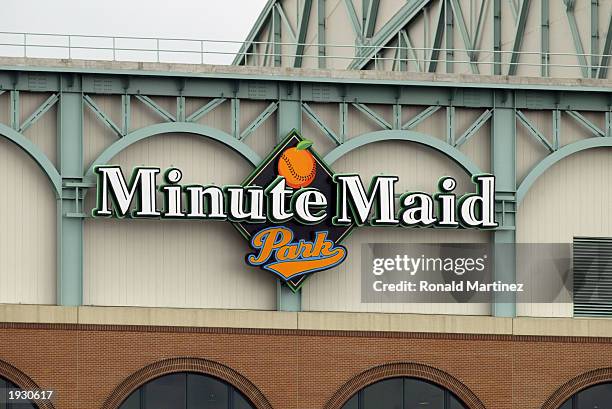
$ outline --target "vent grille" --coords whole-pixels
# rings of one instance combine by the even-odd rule
[[[573,242],[574,302],[574,316],[592,316],[612,317],[612,238],[579,237],[575,237]]]

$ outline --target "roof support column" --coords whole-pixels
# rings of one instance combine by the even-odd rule
[[[279,84],[279,104],[277,114],[277,142],[281,141],[294,129],[301,132],[302,122],[302,110],[299,84],[287,82]],[[301,311],[301,289],[294,292],[286,285],[277,279],[277,311]]]
[[[83,182],[83,98],[81,92],[69,92],[76,78],[70,77],[67,85],[63,84],[58,107],[58,160],[62,183],[61,197],[57,200],[57,304],[71,306],[81,305],[83,301],[83,219],[82,200],[85,189]],[[62,83],[67,79],[62,76]]]
[[[492,120],[491,151],[492,171],[496,178],[495,192],[496,208],[496,219],[500,226],[493,233],[492,241],[493,249],[493,280],[511,284],[516,282],[516,233],[515,229],[516,183],[516,121],[513,95],[509,92],[503,91],[495,95],[495,107]],[[499,317],[516,317],[516,298],[507,294],[502,296],[495,296],[492,306],[492,315]]]

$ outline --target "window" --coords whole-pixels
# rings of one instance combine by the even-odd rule
[[[612,316],[612,238],[579,237],[575,237],[573,243],[573,267],[574,281],[573,286],[574,316]]]
[[[429,382],[414,378],[403,377],[387,379],[377,382],[366,387],[358,392],[344,405],[342,409],[421,409],[425,408],[430,409],[466,409],[466,407],[448,390]]]
[[[15,402],[9,403],[9,389],[22,389],[10,381],[0,377],[0,409],[37,409],[37,406],[33,403],[29,401],[27,403],[22,401]]]
[[[253,407],[244,396],[231,385],[214,377],[192,373],[174,373],[157,378],[143,385],[132,393],[121,405],[119,409],[253,409]]]
[[[604,383],[590,387],[579,392],[565,402],[559,409],[605,409],[609,408],[612,401],[612,383]]]

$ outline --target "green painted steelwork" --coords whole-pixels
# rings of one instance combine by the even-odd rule
[[[298,27],[298,35],[295,53],[295,57],[293,66],[297,68],[302,67],[304,49],[305,49],[306,36],[311,14],[313,0],[303,0],[303,6],[301,16]]]
[[[436,26],[432,48],[429,60],[429,65],[426,72],[434,73],[437,69],[438,60],[440,55],[440,50],[442,46],[442,40],[444,32],[445,23],[444,19],[445,15],[445,0],[440,1],[437,21]]]
[[[608,67],[610,60],[610,55],[612,52],[612,13],[610,17],[603,52],[601,59],[599,66],[600,65],[598,73],[598,78],[603,79],[607,78]]]
[[[122,110],[122,135],[126,135],[130,132],[131,128],[131,95],[121,95],[122,102],[121,100]]]
[[[591,78],[596,78],[598,73],[599,57],[599,0],[591,0],[591,65]]]
[[[53,94],[45,101],[24,121],[19,128],[18,132],[22,133],[35,123],[41,117],[58,102],[59,98],[59,94]]]
[[[446,58],[446,73],[453,73],[454,69],[454,63],[453,65],[454,55],[454,24],[453,9],[450,0],[443,0],[445,3],[445,36]]]
[[[470,175],[475,175],[483,173],[475,163],[459,150],[449,145],[437,138],[419,132],[402,130],[383,130],[364,134],[350,139],[327,154],[324,159],[327,164],[332,164],[345,155],[363,146],[374,143],[393,140],[400,141],[412,142],[427,146],[445,155],[456,163]]]
[[[402,128],[402,106],[399,104],[394,104],[393,107],[393,129],[396,130],[401,130]]]
[[[560,144],[561,122],[561,111],[557,109],[556,109],[552,111],[552,116],[553,122],[552,126],[553,138],[553,149],[555,150],[559,149]]]
[[[10,93],[10,123],[12,128],[17,131],[20,129],[20,105],[19,90],[11,90]]]
[[[492,110],[487,110],[476,119],[456,141],[454,145],[457,149],[458,148],[469,140],[473,136],[478,133],[480,129],[492,116]]]
[[[290,38],[290,42],[295,43],[297,40],[296,34],[290,22],[285,13],[283,8],[280,3],[276,3],[275,8],[279,15],[283,24],[285,27]]]
[[[340,133],[339,137],[342,144],[346,139],[348,132],[348,105],[345,101],[339,104],[339,133]]]
[[[402,129],[407,130],[413,129],[440,109],[441,109],[441,106],[431,106],[426,108],[418,114],[413,118],[406,122],[402,127]]]
[[[585,129],[590,132],[593,136],[600,137],[606,136],[605,132],[598,127],[579,113],[575,111],[569,110],[565,112]]]
[[[277,142],[281,142],[283,138],[294,130],[302,131],[302,107],[300,101],[300,95],[296,84],[288,83],[286,84],[279,84],[280,99],[279,103],[277,119]],[[302,289],[294,292],[284,283],[277,279],[277,299],[276,306],[278,311],[301,311],[302,307]]]
[[[228,99],[224,98],[215,98],[202,107],[195,111],[190,115],[186,119],[187,122],[196,122],[200,120],[204,116],[222,104]]]
[[[521,7],[514,39],[513,44],[508,73],[508,75],[515,75],[518,67],[518,63],[526,26],[527,19],[531,2],[531,0],[523,0]]]
[[[365,115],[370,121],[384,129],[388,130],[392,129],[392,125],[390,124],[383,118],[374,111],[368,107],[364,104],[360,103],[353,103],[351,105],[361,112],[365,114]]]
[[[446,110],[446,143],[454,147],[455,143],[455,106],[448,106]]]
[[[502,201],[502,211],[496,207],[496,220],[500,220],[499,213],[501,213],[502,224],[499,229],[493,232],[492,241],[494,245],[493,280],[508,283],[516,283],[516,248],[515,221],[514,214],[506,211],[506,203],[514,205],[514,200],[516,188],[516,118],[514,110],[511,106],[514,101],[507,95],[496,95],[496,103],[498,103],[493,113],[491,132],[491,160],[492,172],[496,178],[495,194],[496,202]],[[505,299],[501,300],[496,296],[492,308],[492,315],[500,317],[516,317],[516,304]]]
[[[168,122],[176,122],[176,117],[170,113],[153,101],[150,97],[143,95],[135,95],[136,99],[142,102],[144,105],[148,107],[155,113],[164,120]]]
[[[318,27],[317,33],[318,51],[319,58],[318,59],[318,64],[319,68],[326,68],[326,45],[325,47],[326,39],[326,0],[318,0],[317,5],[318,23],[317,27]]]
[[[120,138],[124,136],[122,130],[113,122],[111,118],[104,113],[97,105],[90,96],[84,94],[83,99],[86,106],[91,109],[94,114],[101,120],[101,122],[114,132],[116,136]]]
[[[240,135],[240,140],[243,141],[247,138],[254,132],[277,110],[278,106],[278,102],[271,102],[265,110],[254,120],[247,127]]]
[[[282,51],[281,46],[281,19],[279,10],[275,6],[272,13],[272,25],[271,29],[273,32],[273,48],[274,60],[273,67],[281,67],[282,59],[281,55]]]
[[[186,102],[185,97],[181,96],[180,96],[176,98],[176,109],[177,115],[176,113],[176,118],[178,122],[185,122],[186,120]]]
[[[549,0],[541,0],[541,76],[545,77],[549,77],[550,49],[550,15]]]
[[[336,135],[334,131],[328,127],[325,123],[313,110],[307,103],[302,103],[302,110],[306,115],[312,122],[312,123],[316,125],[318,129],[336,145],[340,145],[341,143],[340,138]]]
[[[364,27],[363,29],[365,38],[371,38],[374,34],[375,27],[379,9],[380,0],[369,0],[369,3],[367,5],[367,14],[366,14]]]
[[[562,147],[546,157],[535,166],[522,181],[517,190],[517,203],[521,203],[537,179],[542,175],[551,167],[561,160],[571,155],[590,149],[606,147],[612,147],[612,138],[606,137],[604,138],[591,138],[578,141]]]
[[[485,20],[486,11],[489,4],[489,0],[482,0],[481,5],[479,12],[479,16],[477,22],[474,36],[471,48],[473,51],[473,56],[476,61],[479,55],[479,50],[483,32],[483,28]]]
[[[232,136],[220,130],[204,125],[186,122],[172,122],[152,125],[135,131],[127,135],[123,138],[115,142],[106,149],[102,153],[89,167],[85,175],[86,182],[95,182],[94,167],[108,164],[111,159],[124,150],[133,144],[153,136],[170,133],[185,133],[192,134],[212,139],[220,142],[231,148],[245,159],[255,166],[261,161],[261,157],[245,144]]]
[[[457,22],[459,29],[468,57],[470,61],[470,67],[473,74],[478,74],[479,72],[478,66],[475,62],[473,50],[473,43],[468,32],[463,13],[460,3],[456,0],[452,0],[450,1],[454,16]]]
[[[246,54],[251,46],[253,41],[255,41],[257,37],[269,19],[269,18],[274,7],[278,0],[268,0],[264,6],[263,10],[259,15],[255,23],[249,32],[245,41],[234,58],[233,65],[240,65],[244,63],[246,58]]]
[[[406,3],[371,39],[369,46],[361,49],[362,50],[349,65],[347,69],[363,69],[389,42],[393,40],[400,30],[401,30],[408,24],[429,4],[431,0],[415,0]],[[344,0],[348,2],[351,0]]]
[[[357,39],[358,44],[363,44],[362,28],[353,3],[352,0],[344,0],[345,5],[351,24],[351,26]]]
[[[61,196],[61,176],[53,164],[43,152],[29,139],[10,127],[0,123],[0,135],[14,143],[18,146],[34,160],[46,175],[51,183],[58,198]]]
[[[410,57],[414,64],[417,71],[418,72],[422,72],[423,70],[419,61],[415,50],[409,35],[406,30],[401,30],[400,33],[401,37],[402,37],[408,51],[410,53]]]
[[[83,299],[83,217],[73,217],[83,213],[81,204],[83,191],[79,188],[82,181],[83,163],[83,95],[79,92],[62,92],[59,103],[58,116],[58,160],[62,182],[61,193],[57,205],[57,305],[74,306],[82,305]]]
[[[528,131],[530,135],[534,137],[537,142],[541,144],[548,149],[549,152],[553,152],[555,150],[546,138],[524,114],[524,113],[519,110],[516,111],[516,116],[519,121]]]
[[[493,55],[494,59],[493,72],[494,75],[502,75],[502,68],[501,64],[502,60],[501,45],[501,0],[493,0]]]
[[[240,138],[240,99],[236,98],[232,98],[230,101],[231,125],[231,133],[234,138]]]
[[[589,73],[588,64],[584,49],[578,28],[574,12],[575,0],[563,0],[566,6],[566,14],[570,28],[578,62],[580,66],[581,73],[584,78],[589,78]]]

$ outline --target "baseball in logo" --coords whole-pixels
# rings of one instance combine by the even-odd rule
[[[249,242],[253,252],[247,255],[247,264],[275,274],[294,291],[300,287],[309,274],[329,269],[341,263],[346,258],[346,249],[339,244],[354,226],[337,226],[333,224],[332,217],[335,211],[336,188],[333,179],[333,172],[317,154],[312,141],[302,138],[300,134],[295,130],[290,133],[250,176],[241,185],[246,186],[275,186],[280,178],[284,179],[284,185],[293,192],[287,195],[287,208],[290,208],[291,197],[296,195],[303,189],[315,189],[328,199],[324,211],[329,216],[317,224],[305,224],[293,218],[282,222],[251,223],[243,222],[234,224]]]

